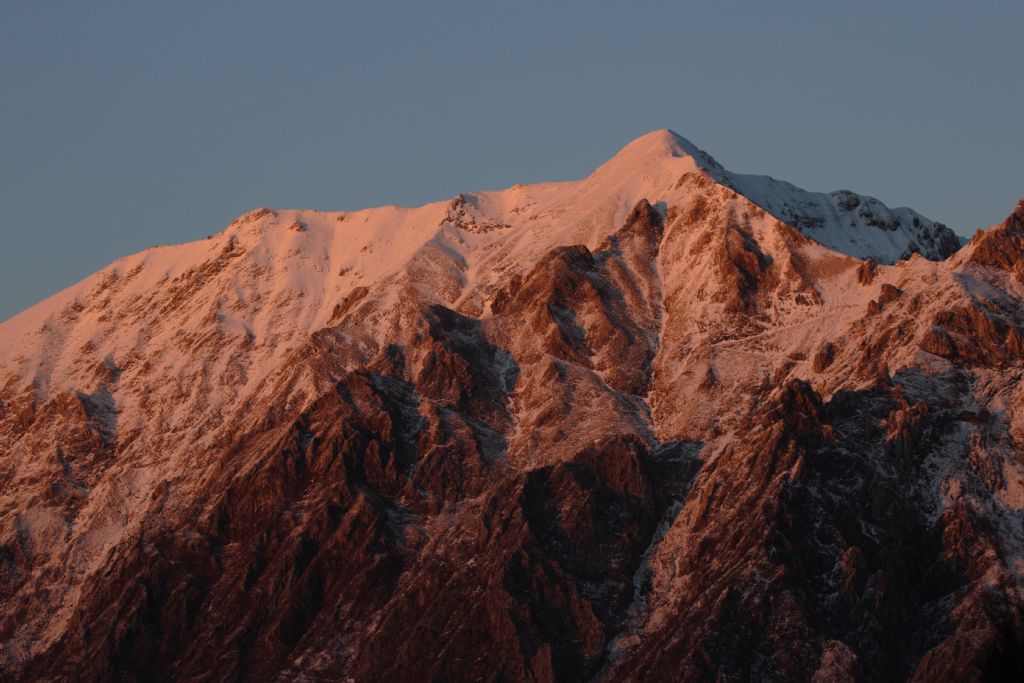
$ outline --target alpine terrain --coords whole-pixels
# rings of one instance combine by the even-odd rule
[[[768,177],[734,174],[680,136],[663,129],[636,139],[584,180],[469,193],[423,207],[334,212],[258,209],[206,240],[131,255],[0,325],[0,679],[9,681],[935,681],[1024,680],[1024,205],[965,244],[941,223],[845,190],[820,195]]]

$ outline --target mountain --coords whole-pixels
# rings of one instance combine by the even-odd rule
[[[585,180],[470,193],[426,206],[329,213],[259,209],[207,240],[130,256],[0,325],[0,664],[11,680],[968,680],[1024,676],[1021,575],[1024,570],[1024,422],[1017,388],[1024,357],[1024,200],[1007,220],[964,244],[943,225],[850,192],[810,193],[771,178],[733,174],[670,130],[635,139]]]

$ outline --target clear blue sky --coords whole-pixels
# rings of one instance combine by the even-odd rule
[[[256,206],[350,209],[388,203],[414,205],[470,190],[584,176],[630,139],[653,128],[671,127],[736,171],[766,173],[814,190],[848,188],[921,211],[965,234],[1002,219],[1024,192],[1024,43],[1024,3],[740,2],[690,3],[412,2],[68,2],[3,0],[0,4],[0,320],[121,257],[154,244],[185,242],[220,230],[237,215]]]

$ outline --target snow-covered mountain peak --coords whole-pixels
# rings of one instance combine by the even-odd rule
[[[826,193],[816,193],[770,176],[734,173],[725,169],[710,155],[682,136],[668,129],[661,129],[639,136],[598,169],[592,177],[620,179],[638,176],[649,178],[663,177],[664,172],[701,171],[716,182],[733,190],[788,225],[796,227],[810,238],[829,248],[857,258],[868,258],[884,263],[892,263],[918,253],[930,260],[937,261],[948,257],[962,246],[954,231],[905,207],[891,209],[877,199],[859,195],[847,189],[840,189]]]
[[[650,172],[659,168],[683,169],[687,167],[707,171],[718,180],[723,169],[712,157],[688,140],[670,129],[659,129],[643,135],[631,141],[611,158],[597,169],[592,177],[612,176],[617,178]]]
[[[950,230],[907,209],[889,209],[877,200],[850,192],[812,193],[768,177],[730,173],[696,145],[669,129],[660,129],[633,140],[587,178],[577,181],[516,186],[505,190],[476,192],[415,208],[389,206],[346,212],[258,209],[239,217],[222,233],[191,244],[153,249],[128,257],[0,325],[0,367],[38,386],[80,387],[92,370],[84,355],[100,359],[161,350],[169,371],[195,363],[181,330],[201,330],[212,335],[234,335],[249,345],[254,366],[246,382],[259,382],[308,331],[336,325],[339,315],[363,301],[363,329],[375,338],[381,329],[401,328],[405,307],[389,305],[391,301],[437,302],[473,316],[485,315],[510,278],[527,273],[551,248],[579,244],[595,251],[620,229],[638,202],[645,201],[665,212],[687,206],[690,228],[711,212],[726,217],[707,225],[726,225],[727,215],[753,204],[767,212],[766,227],[776,220],[843,254],[890,264],[917,252],[932,260],[946,257],[960,246]],[[227,363],[231,354],[225,350],[218,362]]]
[[[666,128],[652,131],[632,140],[618,152],[612,160],[629,158],[634,159],[640,158],[681,157],[687,156],[692,157],[699,161],[707,161],[711,157],[690,141],[672,130]]]
[[[353,211],[255,209],[210,238],[126,257],[0,326],[0,667],[12,680],[259,679],[486,679],[501,670],[511,680],[708,678],[708,662],[736,678],[852,679],[968,680],[970,670],[948,670],[976,643],[981,653],[1022,650],[1002,634],[1021,633],[1024,511],[1024,305],[1024,206],[944,263],[899,258],[914,251],[938,260],[959,246],[952,232],[914,213],[850,192],[812,193],[769,177],[732,174],[686,139],[662,129],[636,139],[585,179],[465,193],[415,209],[389,206]],[[754,646],[729,662],[719,649],[734,633],[755,634]],[[795,635],[807,645],[794,655],[771,649]],[[396,651],[384,669],[367,652]],[[918,650],[891,646],[906,634]],[[423,596],[437,596],[436,609],[423,611]],[[690,668],[674,653],[699,653]],[[1012,598],[1013,612],[988,609]]]
[[[637,187],[639,182],[648,190],[664,188],[666,183],[687,172],[696,171],[739,194],[781,221],[798,229],[809,237],[834,250],[861,259],[869,258],[882,263],[892,263],[918,253],[930,260],[943,260],[961,247],[960,239],[943,224],[930,220],[908,208],[889,208],[877,199],[845,190],[824,193],[807,191],[787,182],[768,176],[735,173],[727,170],[710,155],[685,138],[668,129],[660,129],[636,138],[595,171],[589,180],[602,186]]]

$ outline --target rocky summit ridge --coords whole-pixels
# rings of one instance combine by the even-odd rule
[[[1024,368],[1024,207],[964,245],[945,225],[851,192],[811,193],[771,178],[730,173],[690,142],[664,129],[638,138],[584,180],[469,193],[421,207],[335,212],[258,209],[208,240],[131,255],[0,325],[0,663],[8,680],[697,680],[934,681],[1020,678],[1024,673],[1021,588],[1024,569],[1024,417],[1019,379]]]

